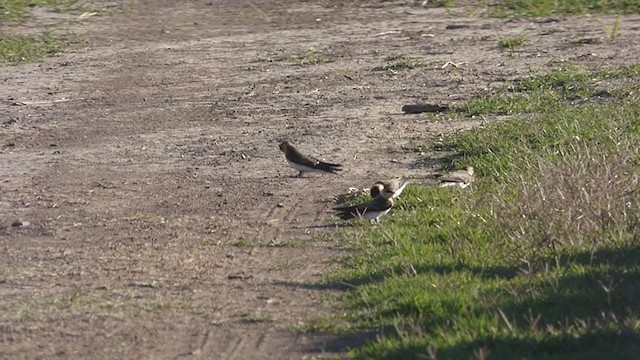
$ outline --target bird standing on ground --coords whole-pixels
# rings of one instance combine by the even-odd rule
[[[464,189],[465,188],[473,183],[475,179],[475,172],[473,166],[469,166],[463,170],[459,170],[444,174],[439,176],[437,179],[440,182],[439,187],[455,186],[459,186]]]
[[[367,202],[351,206],[342,206],[332,208],[336,211],[338,216],[343,220],[347,220],[358,217],[359,218],[365,218],[379,223],[379,218],[389,212],[393,205],[394,190],[391,189],[391,185],[385,185],[376,197]]]
[[[370,189],[370,194],[373,199],[378,196],[383,189],[388,186],[393,193],[392,198],[396,198],[402,193],[404,189],[410,182],[406,177],[402,176],[385,180],[377,181]]]
[[[335,174],[340,171],[342,171],[342,165],[338,164],[327,163],[306,155],[301,154],[299,151],[288,142],[284,141],[279,146],[280,150],[284,153],[289,166],[299,171],[298,177],[302,177],[304,172],[326,172]]]

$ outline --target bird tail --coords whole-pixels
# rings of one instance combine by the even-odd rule
[[[348,206],[346,207],[334,207],[333,209],[337,212],[336,214],[340,219],[344,220],[348,220],[358,216],[357,211],[352,206]]]
[[[317,166],[319,169],[328,172],[335,174],[337,174],[337,172],[342,171],[342,165],[340,164],[336,164],[328,163],[320,161]]]

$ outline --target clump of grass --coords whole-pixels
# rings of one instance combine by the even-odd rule
[[[260,15],[258,13],[254,11],[245,10],[241,10],[234,13],[235,16],[245,18],[256,18]]]
[[[248,323],[268,323],[273,321],[271,317],[267,314],[256,312],[257,313],[246,314],[243,318],[244,321]]]
[[[604,89],[602,83],[606,81],[611,82],[616,80],[627,81],[640,78],[640,65],[632,65],[624,67],[609,68],[593,71],[582,71],[575,68],[569,68],[553,71],[547,75],[537,76],[522,80],[516,81],[502,88],[496,90],[497,94],[472,99],[454,108],[458,111],[470,115],[476,115],[493,113],[498,114],[533,113],[550,110],[563,106],[568,102],[598,97],[613,99],[626,97],[631,93],[628,88],[617,88],[612,84],[608,84],[610,88]]]
[[[513,179],[508,184],[516,184],[515,189],[503,189],[498,191],[500,197],[505,198],[505,193],[514,200],[507,202],[497,201],[496,216],[501,228],[507,233],[512,249],[509,255],[529,263],[543,254],[554,257],[562,253],[564,248],[590,249],[610,245],[623,244],[631,239],[623,238],[640,233],[638,193],[640,173],[634,169],[636,165],[627,150],[617,152],[592,150],[578,139],[574,142],[578,150],[557,160],[541,160],[536,164],[526,164],[537,168],[528,171],[538,174],[534,177]]]
[[[51,33],[47,32],[34,35],[19,35],[9,36],[0,34],[0,60],[3,61],[13,63],[29,61],[33,61],[48,56],[53,56],[60,52],[62,48],[62,44],[59,38]]]
[[[373,68],[373,71],[388,71],[397,72],[402,70],[406,70],[424,67],[430,65],[422,59],[404,54],[388,56],[385,60],[387,63],[384,65]]]
[[[597,38],[587,37],[582,37],[575,39],[568,42],[568,45],[576,46],[585,45],[597,44],[601,44],[602,42],[601,40]]]
[[[611,13],[636,14],[640,11],[640,3],[635,1],[621,0],[611,0],[607,1],[593,0],[570,0],[566,1],[546,0],[514,0],[510,1],[500,2],[495,6],[489,9],[494,16],[524,16],[537,17],[557,15],[573,15],[589,13],[602,13],[606,14]]]
[[[324,63],[329,62],[329,59],[321,54],[314,52],[309,52],[301,56],[293,56],[291,59],[294,64],[298,66],[303,66],[316,65]]]
[[[101,9],[99,9],[79,4],[77,0],[4,0],[0,2],[0,19],[18,21],[23,21],[31,16],[31,8],[39,6],[42,7],[46,7],[56,12],[64,13],[76,11],[90,11],[101,12]]]
[[[513,37],[509,37],[501,38],[498,42],[498,46],[503,49],[508,49],[511,55],[515,52],[515,50],[521,47],[528,41],[527,37],[523,34],[519,34]]]
[[[620,28],[622,23],[622,17],[618,16],[611,27],[607,26],[603,24],[602,25],[603,27],[606,31],[611,41],[615,40],[618,37]]]

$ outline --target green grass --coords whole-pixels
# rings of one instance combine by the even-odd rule
[[[552,107],[531,105],[536,115],[517,119],[451,136],[444,141],[444,151],[456,153],[461,160],[454,166],[475,165],[479,178],[471,189],[459,190],[415,186],[407,189],[391,215],[383,219],[381,226],[357,227],[346,232],[341,242],[354,251],[326,285],[345,289],[333,321],[322,320],[320,327],[346,332],[377,328],[380,338],[350,352],[347,357],[357,359],[466,359],[471,358],[634,359],[640,350],[640,208],[639,198],[640,174],[640,99],[636,91],[638,66],[586,72],[557,73],[520,81],[519,88],[530,92],[554,92]],[[602,103],[586,103],[578,107],[564,101],[570,96],[567,86],[590,93],[594,79],[608,80],[625,78],[626,87],[614,82],[602,84],[603,91],[612,92],[617,89],[628,95]]]
[[[330,59],[323,55],[315,52],[309,52],[305,54],[298,56],[294,56],[290,59],[295,65],[300,66],[318,65],[323,63],[330,62]]]
[[[31,8],[37,6],[46,7],[58,12],[84,11],[95,10],[79,4],[77,0],[4,0],[0,2],[0,19],[18,21],[23,21],[31,16]]]
[[[549,74],[516,81],[496,90],[494,94],[473,99],[455,107],[457,111],[467,115],[496,114],[536,113],[543,111],[548,112],[553,109],[563,107],[570,102],[582,100],[612,100],[626,97],[631,93],[627,82],[640,80],[640,65],[635,64],[629,66],[617,68],[606,68],[595,71],[584,71],[572,67],[553,71]]]
[[[640,2],[633,0],[565,0],[561,1],[553,0],[513,0],[500,2],[495,6],[489,9],[494,16],[524,16],[535,17],[559,15],[574,15],[590,13],[607,14],[611,13],[630,14],[635,14],[640,13]]]
[[[385,59],[385,64],[380,66],[374,67],[372,71],[389,71],[396,72],[404,70],[408,70],[427,66],[430,64],[422,59],[404,54],[390,56]]]
[[[37,60],[49,56],[54,56],[62,50],[63,45],[60,38],[49,32],[45,32],[35,35],[16,35],[12,36],[0,35],[0,61],[13,63]]]
[[[68,45],[82,40],[72,33],[61,34],[46,30],[37,34],[0,34],[0,62],[16,63],[34,61],[60,53]],[[29,21],[32,15],[31,9],[36,6],[45,7],[52,11],[64,13],[71,13],[94,12],[107,15],[108,11],[81,3],[77,0],[5,0],[0,2],[0,20],[24,23]],[[48,28],[57,28],[53,26]]]
[[[515,51],[515,50],[523,46],[528,40],[526,36],[521,34],[511,37],[501,38],[498,43],[498,47],[509,50],[512,55]]]

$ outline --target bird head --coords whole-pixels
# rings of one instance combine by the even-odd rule
[[[475,171],[473,166],[467,166],[466,169],[469,174],[470,175],[474,175],[474,173]]]
[[[370,194],[372,198],[374,198],[380,194],[384,188],[384,185],[380,182],[376,182],[370,189]]]
[[[282,152],[286,152],[291,145],[287,141],[283,141],[279,146],[279,148]]]
[[[412,181],[408,178],[404,176],[402,176],[398,178],[398,188],[399,188],[406,185],[410,184]]]

